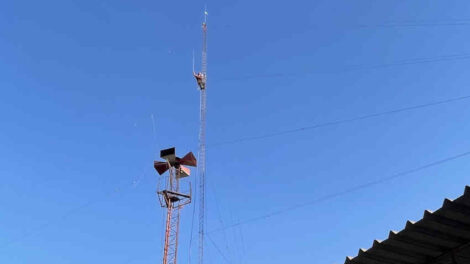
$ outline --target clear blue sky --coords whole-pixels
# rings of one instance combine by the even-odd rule
[[[66,0],[24,1],[0,2],[0,263],[71,263],[160,263],[162,254],[163,218],[155,193],[157,177],[151,165],[159,149],[175,145],[179,154],[197,150],[199,94],[191,72],[192,51],[200,51],[200,25],[204,3],[209,10],[208,155],[207,161],[208,193],[207,230],[212,230],[310,201],[470,150],[469,100],[465,100],[275,137],[217,146],[221,142],[266,134],[463,96],[470,95],[469,1],[345,1],[182,1]],[[458,197],[468,182],[470,158],[459,159],[313,205],[210,234],[227,260],[207,241],[207,263],[292,263],[341,264],[347,255],[356,255],[359,247],[368,248],[374,239],[385,239],[390,229],[400,230],[408,219],[420,219],[424,209],[438,209],[444,197]],[[187,263],[192,207],[185,207],[181,223],[180,263]]]

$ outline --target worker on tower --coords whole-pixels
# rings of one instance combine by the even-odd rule
[[[204,90],[205,89],[206,81],[206,77],[204,73],[200,72],[198,73],[193,73],[193,74],[196,79],[197,83],[201,90]]]

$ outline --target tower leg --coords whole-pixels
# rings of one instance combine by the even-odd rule
[[[180,206],[174,204],[170,202],[167,211],[166,227],[165,236],[164,254],[163,259],[163,264],[176,264],[177,260],[178,238],[179,227],[180,213]]]
[[[164,253],[163,256],[163,264],[168,264],[168,258],[169,242],[171,226],[172,207],[172,203],[169,203],[169,205],[167,209],[166,223],[165,236]]]

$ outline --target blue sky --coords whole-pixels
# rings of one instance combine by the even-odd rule
[[[307,261],[322,264],[343,263],[345,256],[356,254],[359,247],[368,248],[374,239],[385,239],[390,229],[400,230],[408,219],[418,220],[425,209],[438,209],[444,197],[457,198],[468,183],[469,157],[464,157],[338,197],[293,210],[289,208],[465,152],[470,150],[468,114],[470,99],[278,136],[223,145],[219,143],[272,133],[470,95],[468,87],[470,7],[469,1],[304,1],[173,1],[73,0],[23,1],[0,2],[0,209],[0,263],[159,263],[162,254],[163,216],[155,195],[158,176],[151,166],[159,149],[176,145],[178,153],[197,152],[199,94],[192,73],[192,53],[200,51],[202,10],[206,3],[209,10],[207,166],[208,190],[207,228],[218,249],[208,240],[206,246],[207,263],[279,263]],[[192,207],[186,207],[182,215],[179,263],[188,263]],[[254,221],[248,221],[280,210],[284,213]],[[196,262],[196,246],[192,244],[192,263]],[[242,222],[236,228],[220,228]]]

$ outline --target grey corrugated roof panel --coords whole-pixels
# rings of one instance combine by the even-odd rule
[[[422,218],[426,221],[422,221],[421,225],[429,229],[433,229],[440,230],[445,233],[466,240],[470,240],[470,225],[457,221],[440,216],[436,214],[425,214],[426,215]]]
[[[380,241],[375,240],[373,246],[373,248],[380,250],[384,255],[388,255],[390,257],[409,262],[413,263],[417,261],[424,260],[426,259],[421,253],[410,250],[408,248],[398,247],[397,246],[386,243],[378,242]]]
[[[467,241],[467,239],[445,232],[445,230],[426,227],[426,224],[420,221],[415,224],[408,222],[404,231],[401,231],[412,235],[416,238],[433,243],[440,246],[449,247],[455,247]]]
[[[470,219],[465,215],[455,211],[448,209],[446,210],[439,210],[432,214],[436,215],[441,216],[457,221],[468,224],[470,224]]]
[[[431,248],[414,245],[412,245],[409,243],[401,241],[397,239],[390,239],[392,240],[387,240],[382,243],[386,244],[400,249],[405,252],[410,252],[411,254],[415,254],[423,258],[435,257],[440,255],[439,251],[438,253],[439,248]]]
[[[428,210],[424,211],[423,218],[416,222],[407,221],[405,228],[398,232],[390,231],[389,236],[386,240],[382,241],[375,240],[370,249],[360,249],[356,257],[347,257],[344,264],[425,264],[452,263],[452,254],[454,254],[454,258],[464,258],[469,262],[470,252],[470,186],[466,186],[464,194],[455,200],[445,199],[442,207],[434,212]]]

